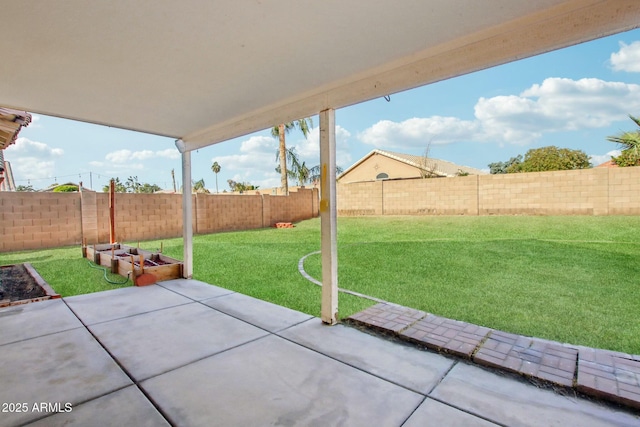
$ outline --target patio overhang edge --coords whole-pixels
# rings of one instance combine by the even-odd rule
[[[342,80],[266,107],[189,134],[182,137],[178,148],[181,152],[194,150],[266,129],[276,124],[311,116],[328,109],[337,109],[503,64],[640,27],[640,2],[633,0],[576,0],[533,15],[511,21],[476,34],[434,47],[375,69]]]

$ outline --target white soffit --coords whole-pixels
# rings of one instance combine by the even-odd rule
[[[0,28],[0,105],[17,109],[173,137],[182,140],[181,149],[191,150],[266,128],[276,124],[311,115],[325,109],[341,107],[637,27],[640,22],[640,0],[290,0],[115,0],[103,1],[67,0],[5,2],[0,8],[3,24]]]

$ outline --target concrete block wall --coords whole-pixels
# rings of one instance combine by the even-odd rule
[[[405,214],[416,215],[478,215],[478,176],[467,176],[453,179],[441,178],[383,181],[383,213],[390,215],[401,215]]]
[[[480,215],[499,214],[565,215],[606,215],[608,211],[608,180],[609,168],[596,169],[496,175],[479,176],[479,211]]]
[[[608,195],[609,201],[608,214],[613,215],[636,215],[640,214],[640,167],[626,167],[628,168],[609,169],[609,182]]]
[[[84,241],[88,244],[105,243],[110,242],[109,227],[109,196],[105,193],[85,192],[81,193],[46,193],[0,192],[0,251],[4,252],[28,249],[38,249],[80,244]],[[277,222],[294,222],[318,216],[318,189],[302,189],[287,196],[239,195],[218,195],[200,194],[192,196],[194,233],[207,233],[258,228],[271,226]],[[131,243],[138,241],[182,236],[182,194],[127,194],[117,193],[115,199],[116,241]]]
[[[182,199],[180,194],[134,194],[116,193],[115,198],[115,239],[119,242],[132,242],[140,240],[175,237],[182,234]],[[110,239],[109,230],[109,196],[105,193],[94,193],[96,198],[97,217],[98,241],[92,241],[88,237],[85,241],[89,244],[98,243],[108,243]],[[87,216],[90,212],[83,211],[83,218]],[[195,218],[195,209],[193,217]]]
[[[279,196],[263,195],[265,207],[265,213],[268,208],[269,216],[264,218],[264,227],[272,226],[278,222],[295,222],[318,216],[319,200],[319,191],[316,187],[311,189],[301,188],[297,191],[291,191],[288,196]]]
[[[636,215],[640,214],[640,167],[625,168],[596,168],[584,170],[458,177],[452,178],[416,179],[376,181],[342,184],[338,183],[338,214],[342,216],[367,215],[442,215]]]
[[[82,238],[81,215],[81,202],[79,193],[43,193],[1,192],[0,197],[0,251],[14,251],[81,244]]]
[[[369,182],[363,182],[344,184],[337,183],[337,212],[339,216],[383,215],[383,185],[384,181],[371,181]]]
[[[115,196],[116,210],[116,237],[119,242],[175,237],[182,235],[182,196],[175,194],[128,194],[120,193]],[[101,230],[108,230],[108,215],[106,215],[107,223],[106,227],[101,227]],[[193,218],[195,224],[196,213],[194,207]],[[105,212],[108,214],[108,206]],[[107,207],[108,205],[108,194],[107,196]]]
[[[80,193],[81,199],[81,213],[82,211],[81,219],[82,235],[84,242],[92,244],[102,242],[99,237],[100,230],[98,220],[98,206],[97,197],[99,193],[93,192],[85,192]]]
[[[214,194],[197,194],[196,199],[197,218],[196,225],[196,232],[201,234],[223,231],[227,231],[251,229],[259,228],[263,227],[262,208],[262,196],[258,195],[236,195]]]

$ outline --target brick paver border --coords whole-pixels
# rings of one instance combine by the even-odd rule
[[[491,330],[488,328],[445,318],[429,314],[425,317],[410,325],[398,334],[403,338],[424,345],[429,348],[453,354],[461,357],[470,358],[476,349],[489,333]]]
[[[536,378],[567,387],[573,387],[578,353],[577,349],[566,347],[559,344],[551,343],[500,331],[493,331],[474,356],[474,361],[489,366],[503,369],[523,375]]]
[[[581,392],[612,400],[625,405],[640,409],[640,357],[617,352],[597,349],[584,349],[579,352],[577,379],[577,389]]]
[[[346,322],[396,336],[403,340],[421,345],[434,350],[465,358],[479,364],[508,371],[556,385],[574,389],[582,393],[625,405],[640,410],[640,356],[570,345],[512,334],[437,316],[422,311],[388,303],[379,303],[346,319]]]

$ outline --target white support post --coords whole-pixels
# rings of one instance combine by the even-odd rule
[[[183,277],[189,279],[193,277],[193,223],[192,216],[193,208],[192,204],[191,167],[191,151],[184,151],[182,154],[182,180],[183,184],[182,197],[183,223]]]
[[[336,170],[335,110],[329,109],[320,112],[320,141],[321,195],[320,206],[321,228],[322,276],[322,293],[321,318],[323,322],[332,325],[337,322],[338,304],[337,246]]]

